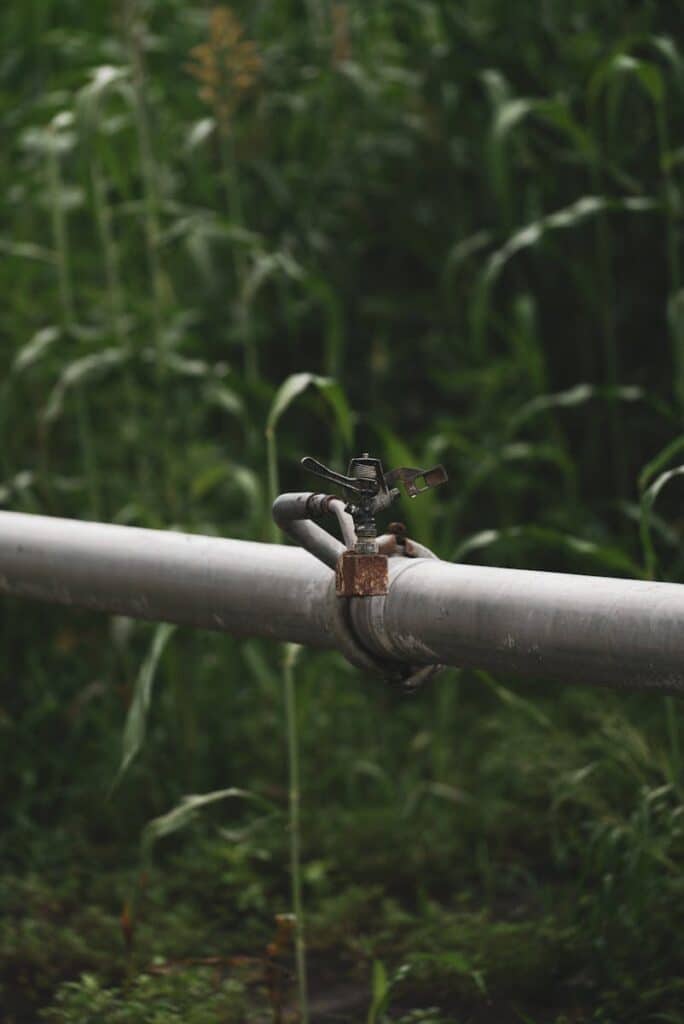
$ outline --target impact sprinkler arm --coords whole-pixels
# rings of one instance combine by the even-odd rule
[[[388,558],[386,550],[381,551],[378,545],[376,519],[377,514],[387,509],[400,494],[395,482],[402,482],[410,498],[445,481],[448,477],[442,465],[426,470],[402,467],[385,474],[380,460],[364,454],[350,461],[346,476],[309,457],[301,460],[305,468],[343,490],[346,502],[334,496],[308,493],[281,495],[274,504],[274,517],[277,523],[300,544],[336,571],[336,593],[340,598],[386,596],[388,588]],[[322,518],[327,513],[334,513],[338,519],[345,546],[310,520]]]
[[[376,515],[390,506],[400,493],[394,482],[402,482],[411,498],[446,481],[447,475],[443,466],[439,465],[430,470],[402,467],[385,474],[380,460],[371,457],[365,452],[362,456],[352,459],[346,476],[330,469],[311,457],[305,457],[301,463],[303,467],[342,488],[349,500],[345,509],[353,518],[357,539],[353,549],[356,554],[369,556],[378,554]],[[420,479],[424,485],[419,486]]]

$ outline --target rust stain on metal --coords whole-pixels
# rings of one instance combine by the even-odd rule
[[[387,557],[383,554],[362,554],[348,550],[341,555],[336,568],[336,591],[338,596],[347,597],[384,596],[388,591],[388,570]]]
[[[379,552],[390,557],[406,554],[405,546],[408,540],[407,536],[407,529],[405,524],[400,522],[391,522],[387,528],[388,533],[379,538],[378,542]]]
[[[378,549],[381,554],[391,557],[401,553],[401,549],[397,546],[397,539],[394,535],[387,534],[378,538]]]
[[[403,483],[409,496],[413,498],[431,488],[436,487],[446,482],[448,478],[445,468],[440,464],[428,470],[408,467],[404,467],[391,471],[385,475],[386,486],[393,487],[398,480]]]
[[[407,536],[407,528],[405,524],[397,522],[389,523],[387,534],[381,536],[378,540],[378,547],[380,552],[388,557],[401,556],[412,558],[425,557],[427,551]]]

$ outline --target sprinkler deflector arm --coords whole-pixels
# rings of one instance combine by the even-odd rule
[[[369,652],[388,661],[467,666],[555,681],[624,686],[655,691],[684,692],[684,585],[460,565],[428,559],[390,559],[388,596],[350,599],[350,619],[357,640]],[[7,512],[0,512],[0,593],[158,621],[167,621],[245,636],[259,636],[321,648],[339,646],[339,605],[331,570],[306,551],[296,548]]]

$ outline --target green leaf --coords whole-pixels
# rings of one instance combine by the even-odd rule
[[[586,383],[581,383],[563,391],[538,396],[523,405],[511,418],[508,432],[513,433],[524,423],[541,412],[556,408],[570,408],[579,406],[591,400],[596,399],[631,401],[637,401],[644,398],[644,394],[640,388],[633,386],[611,387],[599,387]]]
[[[9,256],[52,264],[56,262],[55,256],[50,250],[32,243],[11,242],[6,239],[0,238],[0,252]]]
[[[639,490],[643,492],[650,482],[680,451],[684,450],[684,434],[669,443],[651,460],[644,467],[639,476]]]
[[[326,374],[333,378],[337,376],[341,364],[345,338],[344,310],[343,301],[335,287],[323,277],[312,273],[307,273],[303,285],[303,291],[308,294],[323,314],[325,322],[323,333],[324,353],[324,365]]]
[[[41,414],[42,420],[46,423],[52,423],[61,415],[65,398],[68,391],[75,386],[82,386],[88,382],[104,375],[107,371],[120,365],[128,359],[128,353],[123,349],[116,347],[110,347],[96,353],[82,357],[67,365],[61,374],[49,397],[48,401]]]
[[[492,476],[500,473],[507,464],[525,461],[547,463],[558,467],[567,482],[572,483],[574,467],[572,462],[558,445],[547,443],[534,444],[526,442],[513,442],[501,446],[493,451],[478,452],[473,471],[462,476],[458,493],[456,497],[457,507],[463,507],[473,496],[474,492]]]
[[[258,511],[261,508],[263,500],[262,485],[259,477],[254,471],[244,466],[233,464],[230,468],[232,483],[244,496],[246,500],[254,512]]]
[[[647,577],[651,579],[655,577],[657,570],[657,560],[652,538],[651,525],[651,515],[656,499],[666,485],[675,478],[684,475],[684,465],[680,465],[660,474],[642,495],[641,504],[641,525],[640,530]]]
[[[491,292],[502,272],[510,260],[522,251],[536,246],[551,232],[574,228],[604,212],[613,211],[638,213],[655,211],[659,204],[650,196],[629,196],[612,199],[604,196],[587,195],[581,197],[569,205],[537,219],[518,230],[498,249],[488,259],[476,290],[471,311],[471,322],[474,336],[478,347],[482,343],[491,301]]]
[[[289,642],[284,644],[283,653],[283,666],[286,671],[292,671],[294,668],[298,660],[302,650],[302,645],[295,643]]]
[[[251,513],[257,513],[261,508],[263,497],[261,485],[257,474],[249,468],[227,461],[223,461],[209,466],[192,479],[191,490],[193,498],[198,499],[204,498],[222,484],[226,484],[230,489],[240,491]]]
[[[490,104],[497,109],[510,99],[510,88],[503,74],[497,69],[490,68],[484,70],[481,75],[482,80],[486,90]]]
[[[145,738],[147,718],[151,701],[153,684],[161,657],[176,627],[165,623],[156,627],[150,647],[140,669],[135,683],[133,696],[129,709],[124,729],[123,740],[122,758],[114,785],[118,784],[142,746]]]
[[[573,117],[566,100],[541,101],[535,111],[540,119],[552,125],[565,135],[568,139],[586,159],[593,159],[596,155],[596,147],[590,135]]]
[[[211,465],[204,469],[192,479],[190,487],[190,493],[195,500],[204,498],[215,490],[217,486],[225,482],[230,476],[231,469],[230,465],[225,462],[219,462]]]
[[[257,802],[274,811],[274,805],[250,791],[235,787],[231,787],[224,789],[204,794],[193,794],[182,797],[179,803],[167,813],[152,820],[145,827],[142,838],[143,853],[148,854],[157,840],[188,826],[195,818],[198,811],[205,807],[227,799],[239,799]]]
[[[652,36],[650,41],[652,46],[668,61],[678,77],[681,78],[684,70],[684,65],[676,43],[672,37],[663,35]]]
[[[60,336],[60,330],[55,324],[39,329],[28,342],[18,350],[11,368],[16,372],[22,372],[41,359],[44,354],[50,349]]]
[[[493,241],[492,232],[485,230],[480,230],[459,240],[452,245],[448,252],[445,267],[445,278],[447,282],[451,281],[457,269]]]
[[[205,395],[206,401],[210,404],[217,406],[227,413],[236,417],[241,420],[245,418],[245,406],[242,397],[235,391],[224,386],[216,385],[212,385],[207,388]]]
[[[507,262],[515,255],[521,251],[537,244],[547,232],[573,228],[602,212],[609,210],[638,212],[651,211],[657,207],[656,202],[649,196],[625,197],[613,200],[603,196],[587,195],[578,199],[571,204],[542,217],[515,232],[501,248],[490,257],[484,273],[485,280],[490,284],[496,279]]]
[[[322,393],[335,413],[336,423],[342,440],[348,449],[353,445],[353,427],[352,414],[343,391],[339,384],[330,378],[318,377],[315,383]]]
[[[35,476],[33,472],[29,470],[22,470],[16,474],[13,478],[0,484],[0,505],[8,505],[13,498],[18,494],[22,494],[32,488],[35,482]]]
[[[281,251],[271,252],[260,251],[254,254],[252,260],[252,266],[245,278],[242,293],[242,299],[246,305],[251,305],[261,287],[271,278],[281,274],[291,279],[300,280],[304,277],[304,270],[289,253]]]
[[[497,682],[490,673],[483,671],[476,671],[477,677],[487,685],[503,704],[520,712],[538,726],[545,729],[552,728],[552,721],[537,706],[534,702],[527,700],[519,694],[513,692]]]
[[[250,685],[257,685],[261,694],[271,701],[274,694],[279,690],[280,684],[279,676],[275,673],[268,659],[265,655],[263,645],[259,642],[249,640],[241,645],[241,653],[251,676]]]
[[[284,413],[295,400],[301,394],[311,385],[315,384],[322,379],[311,373],[297,373],[289,377],[282,383],[273,400],[266,423],[266,434],[273,434],[279,420]]]
[[[371,994],[371,1003],[367,1019],[367,1024],[379,1024],[388,1006],[390,991],[390,984],[386,969],[381,961],[374,961],[372,971]]]
[[[91,70],[90,81],[77,93],[77,110],[82,122],[88,129],[93,130],[101,124],[101,104],[105,98],[114,93],[122,97],[131,106],[133,102],[133,95],[129,80],[129,74],[127,68],[111,65],[101,65]]]
[[[212,117],[204,117],[192,123],[186,135],[184,143],[184,150],[188,153],[192,153],[209,139],[215,130],[215,119]]]
[[[536,109],[537,101],[525,98],[514,98],[506,101],[499,106],[496,112],[492,128],[492,138],[500,146],[514,127]]]
[[[631,577],[643,578],[643,573],[639,566],[619,549],[549,528],[532,524],[528,525],[481,531],[465,539],[455,551],[452,557],[452,561],[462,561],[471,552],[511,541],[527,540],[539,546],[564,550],[572,554],[584,557],[601,566]]]
[[[330,378],[318,376],[310,373],[297,373],[287,378],[276,392],[268,416],[265,429],[267,443],[269,491],[271,503],[276,499],[279,487],[278,476],[276,437],[276,427],[281,417],[296,399],[310,386],[316,387],[327,400],[335,414],[336,425],[347,447],[351,447],[353,436],[352,415],[343,392],[337,383]],[[275,542],[278,538],[278,529],[272,523],[271,532]]]
[[[673,385],[675,394],[680,404],[684,407],[684,288],[677,291],[668,298],[667,312],[668,322],[672,344],[674,371],[674,380]]]
[[[657,66],[647,61],[635,58],[630,54],[623,51],[611,57],[600,66],[593,76],[589,84],[588,95],[591,103],[595,103],[602,91],[615,79],[626,75],[635,77],[655,105],[659,105],[663,101],[665,94],[665,88],[663,78]]]
[[[47,127],[39,127],[31,126],[25,129],[20,137],[20,144],[27,152],[42,156],[52,156],[57,158],[73,149],[76,143],[76,133],[72,130],[74,121],[72,111],[60,111],[51,121]]]

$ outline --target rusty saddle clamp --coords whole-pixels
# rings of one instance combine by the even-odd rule
[[[376,515],[386,510],[399,495],[398,483],[402,483],[410,498],[447,481],[447,475],[443,466],[439,465],[429,470],[403,467],[384,473],[381,461],[365,454],[350,461],[347,476],[332,470],[309,456],[300,461],[304,468],[340,487],[345,493],[345,501],[333,495],[304,493],[281,495],[274,504],[273,515],[278,525],[294,539],[335,571],[335,593],[338,599],[334,615],[340,629],[336,630],[343,654],[357,666],[381,672],[385,677],[401,682],[405,688],[413,689],[437,671],[439,666],[416,668],[383,661],[363,648],[354,632],[351,613],[351,599],[364,599],[387,596],[389,584],[388,557],[436,557],[429,549],[407,538],[403,524],[390,524],[388,534],[377,537]],[[313,522],[327,513],[337,517],[344,544]]]

